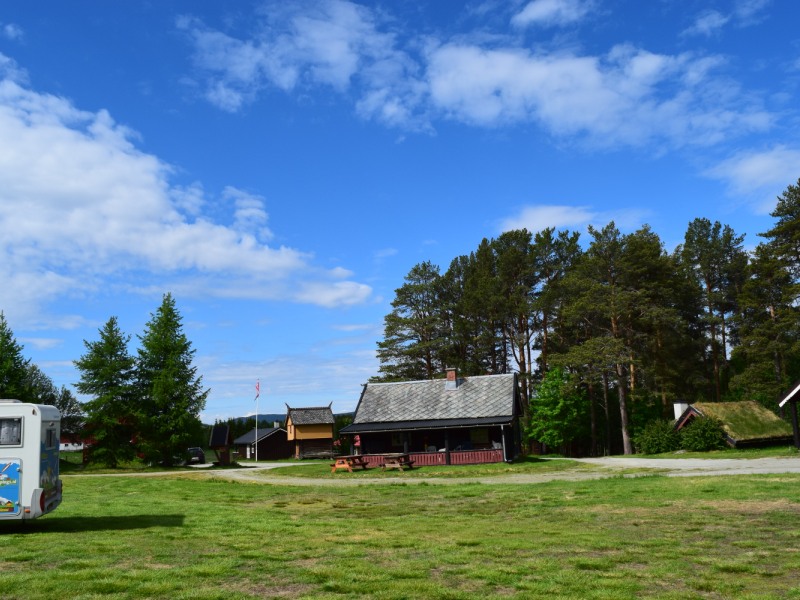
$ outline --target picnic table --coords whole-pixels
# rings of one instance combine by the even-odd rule
[[[360,467],[365,470],[368,466],[368,462],[367,458],[361,455],[345,455],[336,457],[335,462],[331,464],[331,472],[334,473],[340,469],[345,469],[349,472],[353,473],[353,467]]]
[[[404,467],[411,469],[415,461],[411,460],[409,454],[401,453],[397,453],[393,454],[387,454],[383,455],[383,470],[396,469],[403,471]]]

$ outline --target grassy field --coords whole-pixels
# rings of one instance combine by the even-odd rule
[[[404,479],[430,479],[476,477],[488,477],[500,475],[533,473],[539,474],[568,471],[582,471],[591,470],[595,467],[566,459],[547,460],[533,456],[510,463],[497,463],[473,465],[426,466],[400,472],[396,470],[383,471],[381,468],[375,467],[364,470],[356,468],[351,473],[341,470],[331,474],[330,460],[308,461],[298,464],[292,464],[263,472],[264,478],[290,476],[294,477],[335,480],[350,479],[370,479],[375,478],[400,480]]]
[[[800,598],[800,475],[697,478],[650,477],[525,485],[458,484],[443,486],[422,483],[373,486],[305,487],[231,482],[213,474],[180,473],[156,476],[65,476],[64,503],[55,513],[27,524],[0,523],[3,551],[0,560],[0,598],[22,600],[60,598],[185,598],[190,599],[287,598],[570,598]]]

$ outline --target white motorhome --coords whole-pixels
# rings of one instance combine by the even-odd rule
[[[53,511],[62,501],[62,483],[59,477],[60,412],[53,406],[24,403],[18,400],[0,399],[0,520],[33,519]]]

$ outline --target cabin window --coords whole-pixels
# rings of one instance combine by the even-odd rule
[[[0,418],[0,446],[22,446],[22,418]]]
[[[52,449],[57,447],[59,443],[58,437],[56,435],[56,429],[47,429],[46,434],[45,447],[48,449]]]

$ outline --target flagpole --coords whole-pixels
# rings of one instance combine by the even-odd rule
[[[256,387],[256,412],[255,435],[255,441],[254,439],[255,447],[255,461],[258,462],[258,432],[259,410],[259,404],[258,402],[260,394],[260,382],[261,381],[257,380]]]

